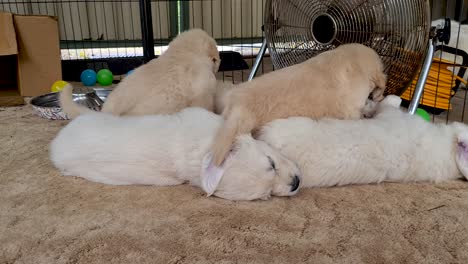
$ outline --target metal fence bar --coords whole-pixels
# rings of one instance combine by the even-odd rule
[[[141,26],[142,36],[143,56],[146,62],[150,61],[151,59],[155,58],[154,43],[153,30],[152,23],[151,4],[151,0],[140,0],[140,14]]]

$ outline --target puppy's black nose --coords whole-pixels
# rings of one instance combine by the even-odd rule
[[[291,192],[293,192],[297,190],[299,188],[300,184],[300,179],[296,174],[293,178],[291,185]]]

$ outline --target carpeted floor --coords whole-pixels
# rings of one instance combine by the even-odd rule
[[[48,161],[48,143],[67,121],[50,121],[34,116],[29,106],[16,108],[0,108],[0,263],[303,263],[468,263],[468,182],[460,181],[436,185],[426,184],[391,184],[303,190],[295,197],[252,202],[234,202],[207,197],[195,187],[108,186],[70,177],[61,177]]]

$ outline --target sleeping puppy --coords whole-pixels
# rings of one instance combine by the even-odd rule
[[[372,49],[360,44],[345,44],[333,50],[322,53],[302,63],[265,74],[251,81],[237,85],[224,95],[227,97],[217,101],[223,110],[224,124],[218,131],[212,147],[214,165],[218,166],[222,163],[230,149],[234,139],[240,134],[249,133],[259,128],[263,125],[275,119],[293,116],[303,116],[314,118],[331,117],[341,119],[358,119],[364,116],[371,116],[373,110],[366,107],[366,101],[382,101],[386,80],[386,76],[383,71],[383,64],[378,54]]]
[[[273,121],[262,128],[259,138],[277,149],[288,158],[297,162],[303,174],[302,187],[326,187],[353,184],[366,184],[384,182],[410,182],[423,181],[438,182],[468,177],[468,127],[464,124],[455,122],[449,125],[429,123],[418,116],[408,114],[398,108],[401,102],[399,97],[391,95],[378,104],[377,112],[373,119],[353,120],[324,119],[316,121],[302,117],[294,117]]]
[[[219,70],[220,59],[215,40],[201,29],[192,29],[182,33],[173,40],[166,51],[159,57],[137,68],[132,74],[127,76],[109,95],[101,111],[118,115],[132,115],[165,114],[175,113],[187,107],[201,107],[213,112],[216,83],[215,73]],[[74,109],[65,104],[63,107],[68,117],[73,118],[80,114],[66,109]]]
[[[223,118],[207,110],[198,108],[187,108],[177,113],[169,115],[131,116],[120,117],[105,113],[87,111],[82,115],[77,117],[61,130],[50,145],[50,158],[55,166],[65,175],[82,177],[88,180],[107,184],[124,185],[137,184],[167,186],[188,183],[200,187],[208,194],[231,200],[244,200],[267,199],[271,196],[290,196],[297,193],[301,177],[297,166],[265,143],[254,139],[249,135],[243,135],[236,138],[233,149],[221,167],[214,167],[209,164],[210,157],[209,150],[213,138]],[[86,108],[80,106],[74,109],[80,111]]]

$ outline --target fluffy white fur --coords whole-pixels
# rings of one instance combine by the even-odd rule
[[[216,79],[215,74],[218,70],[220,63],[220,59],[215,40],[201,29],[192,29],[182,33],[173,40],[166,51],[159,57],[137,68],[132,74],[127,76],[109,95],[101,111],[118,115],[133,115],[168,114],[177,112],[187,107],[201,107],[211,111],[214,111],[214,96],[216,88]],[[80,114],[70,101],[62,101],[62,108],[69,118],[74,118]]]
[[[383,181],[396,182],[425,181],[437,182],[465,177],[468,175],[468,127],[460,123],[453,123],[449,125],[438,125],[427,122],[417,116],[413,116],[398,109],[401,99],[395,96],[388,96],[378,105],[377,114],[373,119],[355,120],[356,121],[326,119],[315,121],[302,117],[297,117],[273,121],[264,127],[259,138],[280,150],[282,154],[298,163],[303,175],[302,187],[324,187],[337,185],[378,183]]]
[[[188,108],[173,115],[133,116],[120,117],[104,113],[93,112],[79,116],[62,129],[50,145],[50,157],[54,165],[65,175],[77,176],[100,183],[120,185],[137,184],[166,186],[182,184],[186,182],[202,187],[208,194],[232,200],[242,200],[265,199],[271,195],[280,196],[288,196],[296,194],[300,179],[299,170],[297,166],[265,143],[246,135],[238,137],[233,149],[220,169],[210,165],[209,149],[217,129],[222,122],[222,118],[201,108]]]

